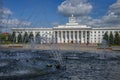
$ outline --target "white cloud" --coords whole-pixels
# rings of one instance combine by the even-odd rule
[[[62,4],[58,6],[58,11],[62,14],[66,16],[71,16],[69,15],[73,14],[77,16],[82,16],[86,15],[91,12],[92,8],[93,8],[91,4],[86,1],[88,0],[65,0],[65,1],[61,3]]]
[[[1,29],[0,30],[3,30],[4,32],[5,28],[11,29],[9,28],[15,27],[19,27],[30,26],[31,24],[31,22],[23,21],[22,21],[18,19],[11,19],[10,16],[11,15],[14,13],[9,9],[5,8],[0,8],[0,28],[3,28]]]
[[[115,3],[110,6],[108,11],[106,15],[104,16],[103,16],[102,20],[104,24],[104,25],[109,26],[120,26],[120,0],[117,0],[116,3]]]
[[[54,22],[52,23],[51,23],[53,27],[55,27],[59,25],[59,23],[58,22]]]
[[[112,12],[113,14],[113,11],[115,15],[120,15],[120,0],[117,0],[117,2],[111,5],[109,11],[110,14]]]
[[[0,8],[0,18],[6,18],[10,15],[12,15],[12,11],[6,8]]]
[[[28,26],[32,23],[25,21],[21,21],[17,19],[12,19],[6,20],[8,19],[3,19],[1,20],[2,26],[7,26],[5,25],[10,26],[16,27],[19,26],[17,27],[22,26]]]
[[[83,16],[85,17],[81,17],[77,18],[77,21],[79,24],[86,25],[93,27],[100,27],[102,22],[102,20],[100,19],[93,19],[92,17],[88,16]]]
[[[78,18],[78,22],[81,24],[85,24],[93,27],[120,27],[120,0],[117,0],[115,4],[114,2],[112,5],[111,4],[107,13],[108,14],[105,14],[102,18],[98,19],[93,19],[92,17],[86,16]]]

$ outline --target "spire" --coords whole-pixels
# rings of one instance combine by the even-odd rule
[[[76,19],[73,14],[69,17],[69,23],[66,23],[66,25],[78,25],[78,22],[77,24]]]
[[[74,17],[73,13],[71,17]]]
[[[76,19],[72,13],[71,17],[69,17],[69,23],[75,23],[76,21]]]

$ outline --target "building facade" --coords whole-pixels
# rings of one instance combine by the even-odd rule
[[[97,43],[101,43],[103,39],[103,36],[107,31],[109,36],[110,32],[112,32],[114,36],[115,32],[118,32],[120,35],[120,27],[108,28],[104,27],[106,28],[93,28],[89,26],[85,25],[80,25],[76,22],[76,18],[72,15],[73,16],[69,17],[69,22],[64,25],[60,25],[56,27],[50,28],[13,28],[12,31],[15,32],[16,36],[16,43],[18,40],[18,34],[21,34],[23,36],[25,33],[26,31],[28,34],[28,36],[31,32],[33,35],[35,40],[37,34],[39,34],[41,37],[41,39],[46,38],[52,40],[54,39],[54,43],[78,43],[82,44],[87,43],[95,44]],[[43,43],[50,43],[50,41],[48,40]]]

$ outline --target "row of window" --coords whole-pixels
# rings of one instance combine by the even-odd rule
[[[90,32],[93,33],[98,33],[96,32],[100,33],[104,33],[109,31],[92,31],[94,32]],[[119,32],[120,34],[120,31],[114,31],[114,33]],[[113,33],[113,31],[110,31],[111,32]]]

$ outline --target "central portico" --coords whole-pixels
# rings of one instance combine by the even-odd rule
[[[79,23],[77,23],[76,19],[73,14],[70,18],[69,16],[69,22],[65,24],[67,25],[59,25],[58,27],[54,27],[53,29],[55,33],[55,36],[57,43],[89,43],[90,39],[90,37],[89,39],[91,27],[89,27],[85,25],[79,25]]]

